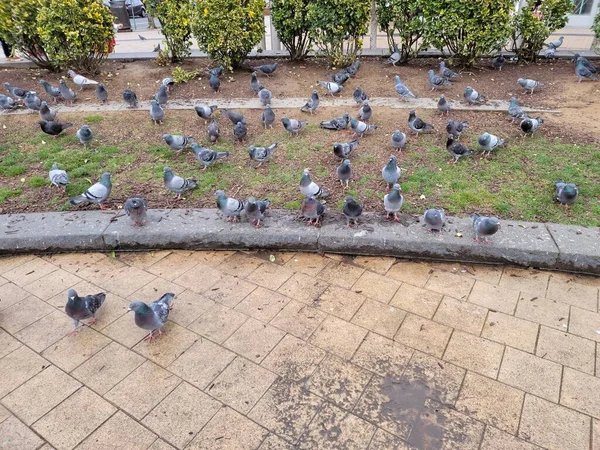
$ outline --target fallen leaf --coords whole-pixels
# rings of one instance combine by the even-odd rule
[[[269,260],[273,263],[275,262],[276,258],[274,255],[270,255],[269,258]]]
[[[419,198],[422,200],[426,199],[425,195],[421,194]]]
[[[463,237],[463,234],[461,233],[456,233],[456,235],[454,236],[461,238],[459,237]]]

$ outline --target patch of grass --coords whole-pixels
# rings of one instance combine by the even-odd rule
[[[103,120],[103,116],[101,115],[92,115],[84,118],[84,122],[87,124],[92,123],[99,123]]]
[[[22,188],[17,188],[15,189],[0,187],[0,204],[4,203],[7,200],[12,197],[19,196],[22,194],[23,190]]]
[[[33,188],[39,188],[49,184],[48,178],[44,178],[40,176],[33,176],[27,180],[27,183]]]

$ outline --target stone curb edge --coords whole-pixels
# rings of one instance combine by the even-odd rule
[[[364,213],[359,226],[347,229],[341,211],[328,211],[321,228],[310,227],[298,220],[295,212],[284,210],[269,210],[261,228],[256,229],[242,217],[242,223],[229,224],[219,216],[216,209],[164,209],[148,211],[149,223],[144,227],[132,227],[122,211],[81,211],[34,213],[20,213],[0,215],[0,255],[31,253],[52,253],[86,251],[134,251],[168,249],[213,250],[242,250],[251,249],[351,254],[477,263],[508,264],[573,272],[580,272],[600,275],[600,228],[512,221],[502,221],[500,231],[491,238],[492,245],[474,243],[470,218],[449,217],[443,234],[431,233],[412,215],[402,214],[402,223],[385,222],[382,214]]]

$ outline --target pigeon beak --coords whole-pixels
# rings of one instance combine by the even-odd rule
[[[133,310],[130,308],[128,308],[127,312],[131,312]]]

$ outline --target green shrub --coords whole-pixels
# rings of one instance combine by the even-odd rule
[[[161,31],[165,39],[171,62],[179,62],[192,53],[190,51],[192,34],[191,29],[192,4],[191,0],[153,0],[148,2],[151,10],[161,25]]]
[[[387,33],[389,50],[393,52],[394,36],[395,33],[399,38],[398,48],[400,51],[400,63],[405,63],[410,58],[416,56],[422,45],[421,38],[424,30],[423,15],[423,2],[426,0],[376,0],[376,7],[378,22],[381,29]]]
[[[600,39],[600,10],[596,16],[595,16],[592,27],[591,28],[595,35],[596,39]]]
[[[205,50],[216,63],[221,64],[230,69],[240,66],[245,57],[261,40],[264,34],[264,11],[265,5],[264,0],[195,0],[195,6],[193,16],[192,28],[200,49]]]
[[[362,49],[362,37],[367,33],[371,2],[367,0],[312,0],[309,5],[308,20],[311,24],[314,38],[322,53],[328,57],[332,65],[344,65],[353,62]]]
[[[539,17],[535,15],[531,7],[523,6],[517,14],[512,17],[511,24],[511,38],[510,43],[511,49],[517,56],[519,60],[528,61],[535,61],[539,52],[544,48],[544,43],[549,36],[556,30],[564,27],[568,23],[568,18],[567,14],[571,12],[572,8],[571,0],[543,0]]]
[[[312,0],[271,0],[271,17],[273,24],[277,31],[280,41],[288,51],[292,60],[303,60],[308,54],[312,40],[310,23],[307,19],[308,11],[308,6]]]
[[[192,71],[186,71],[178,66],[173,69],[172,74],[173,81],[176,83],[184,83],[192,80],[200,76],[201,72],[196,70]]]
[[[510,18],[509,11],[513,5],[513,0],[471,0],[467,1],[447,0],[428,0],[423,2],[423,9],[425,29],[424,37],[431,44],[442,51],[449,50],[452,62],[459,65],[470,66],[481,56],[490,53],[503,47],[510,35]]]

